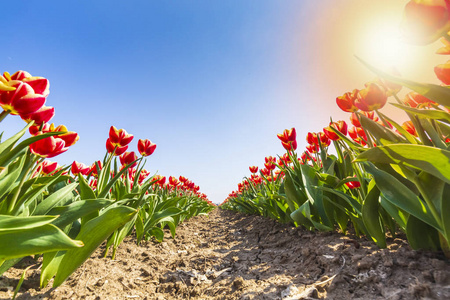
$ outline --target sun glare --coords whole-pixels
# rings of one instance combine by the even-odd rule
[[[407,65],[413,61],[414,57],[410,45],[404,43],[401,39],[398,27],[398,23],[392,22],[382,22],[378,21],[372,28],[367,28],[367,30],[364,34],[364,39],[358,46],[357,52],[355,54],[374,65],[380,68],[387,68],[394,67],[398,69],[402,69]]]

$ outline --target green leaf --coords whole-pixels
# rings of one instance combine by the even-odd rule
[[[90,256],[101,243],[117,229],[132,219],[137,212],[137,211],[131,208],[122,206],[108,209],[104,213],[88,222],[83,225],[76,239],[83,241],[85,246],[81,249],[67,251],[62,260],[54,281],[53,287],[56,287],[60,285]]]
[[[52,223],[59,228],[63,228],[78,219],[93,212],[97,212],[104,207],[113,203],[113,201],[104,199],[94,199],[92,200],[80,200],[72,203],[66,206],[56,207],[53,208],[47,213],[53,215],[59,215],[61,216],[52,222]]]
[[[433,217],[427,205],[415,194],[394,177],[386,172],[383,171],[376,168],[373,164],[367,163],[365,166],[366,171],[370,173],[374,178],[378,188],[386,199],[403,210],[439,230],[440,228],[437,221]]]
[[[29,123],[20,131],[16,134],[0,144],[0,157],[6,156],[5,155],[9,152],[10,152],[13,147],[18,140],[24,135],[26,131],[32,124],[33,123]]]
[[[0,181],[0,198],[8,192],[14,187],[14,184],[18,179],[22,171],[26,157],[21,158],[15,162],[8,165],[7,169],[3,170],[3,171],[0,176],[1,176]]]
[[[309,223],[311,223],[317,230],[322,231],[331,231],[334,229],[314,220],[313,219],[311,214],[310,205],[310,201],[307,201],[298,209],[291,214],[291,218],[298,223],[303,225],[305,223],[305,224],[307,228],[310,228],[308,224]],[[307,221],[305,222],[305,218]]]
[[[296,188],[290,174],[289,173],[285,173],[284,187],[286,195],[286,201],[291,211],[294,211],[306,201],[307,199],[305,195],[301,193],[301,191]]]
[[[380,204],[383,208],[395,221],[405,232],[406,230],[406,224],[409,214],[406,213],[393,204],[383,196],[381,196],[380,199]]]
[[[6,166],[8,162],[9,162],[15,158],[19,153],[31,144],[35,142],[51,136],[61,135],[62,134],[66,132],[49,132],[47,133],[46,133],[31,137],[26,139],[20,143],[15,147],[13,149],[7,148],[8,150],[3,153],[1,148],[0,151],[1,155],[0,156],[0,166]],[[0,146],[0,149],[3,144],[3,142]],[[27,127],[23,128],[26,129]],[[5,143],[7,142],[6,140]]]
[[[412,215],[410,215],[408,219],[406,227],[406,231],[408,242],[413,250],[431,250],[436,251],[440,248],[439,235],[437,230],[426,223],[417,218]]]
[[[29,228],[39,227],[43,225],[48,224],[55,220],[58,216],[35,216],[21,217],[5,215],[0,215],[0,232],[3,232],[12,230],[31,229]]]
[[[95,199],[97,198],[94,192],[88,184],[83,176],[79,175],[81,176],[78,176],[78,179],[80,191],[80,196],[81,200],[91,199]]]
[[[420,109],[414,108],[407,106],[394,103],[390,104],[405,111],[427,119],[441,120],[442,121],[450,124],[450,115],[448,112],[440,110],[430,109]]]
[[[380,217],[379,210],[379,200],[380,192],[376,186],[375,181],[372,179],[368,187],[368,192],[366,197],[364,200],[362,208],[362,218],[367,230],[370,234],[373,241],[381,248],[386,248],[386,242],[385,233],[382,221]]]
[[[34,214],[37,215],[44,215],[46,214],[55,206],[68,195],[72,195],[72,191],[76,188],[77,184],[78,183],[72,183],[64,187],[53,193],[42,201],[42,202],[38,204],[35,210]]]
[[[385,115],[380,112],[378,112],[379,115],[390,123],[403,137],[405,137],[408,142],[412,144],[419,144],[418,140],[401,126],[401,125],[397,123],[392,119],[391,119]]]
[[[164,233],[162,229],[158,227],[153,227],[148,231],[149,235],[155,237],[155,238],[158,242],[162,242],[164,238]]]
[[[40,278],[40,287],[43,288],[46,286],[51,279],[56,274],[61,261],[66,251],[57,251],[59,252],[54,252],[44,253],[43,256],[42,268]]]
[[[138,216],[136,220],[135,225],[136,233],[137,245],[139,245],[143,237],[145,232],[144,231],[144,225],[141,217],[139,213]]]
[[[427,172],[448,183],[450,183],[450,151],[422,145],[416,145],[402,144],[394,145],[375,147],[366,151],[358,156],[355,160],[356,162],[367,161],[392,164],[401,164]]]
[[[446,184],[442,195],[441,206],[441,216],[443,223],[444,231],[447,242],[450,242],[450,190],[450,185]]]
[[[387,128],[370,119],[364,115],[360,114],[360,122],[363,127],[373,135],[377,143],[377,145],[381,145],[386,144],[385,140],[393,143],[403,143],[407,141],[401,137]]]
[[[0,234],[0,259],[8,259],[22,257],[29,255],[55,251],[76,248],[82,247],[83,243],[80,241],[75,241],[71,239],[58,228],[51,224],[46,224],[41,226],[24,229],[1,231]]]

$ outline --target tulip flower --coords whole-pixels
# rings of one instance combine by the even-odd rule
[[[108,153],[114,153],[115,156],[119,156],[123,154],[128,148],[128,144],[131,142],[134,137],[133,135],[129,134],[123,129],[118,130],[118,129],[111,125],[109,133],[109,137],[106,142],[106,148]]]
[[[156,144],[152,143],[150,140],[146,139],[140,139],[137,145],[139,153],[143,156],[147,156],[152,155],[156,148]]]
[[[95,177],[98,177],[98,174],[97,165],[98,164],[100,170],[102,169],[102,165],[101,161],[97,161],[97,164],[95,162],[90,166],[90,171],[89,169],[88,175],[91,175]]]
[[[72,165],[71,166],[71,173],[76,176],[79,176],[79,174],[86,175],[89,173],[90,169],[90,167],[82,163],[76,162],[78,161],[73,161]]]
[[[364,131],[361,127],[353,127],[348,130],[348,132],[349,136],[356,142],[364,146],[366,145],[367,137]]]
[[[158,182],[158,184],[162,186],[163,185],[164,185],[166,181],[166,177],[164,176],[162,176]]]
[[[140,174],[139,176],[138,183],[141,184],[150,174],[150,172],[144,169],[143,169]]]
[[[57,162],[53,162],[46,160],[44,160],[38,167],[34,173],[31,177],[34,177],[39,174],[50,175],[55,172],[58,168],[59,167]]]
[[[310,153],[317,153],[320,149],[318,145],[319,144],[311,144],[307,146],[306,147],[307,151]]]
[[[126,152],[122,154],[119,158],[121,164],[123,165],[127,165],[131,163],[137,159],[138,158],[134,151],[130,151],[132,152]],[[129,168],[133,168],[137,163],[135,162],[133,165],[129,166]]]
[[[123,154],[128,149],[128,145],[122,146],[123,147],[115,145],[111,142],[109,138],[106,141],[106,148],[108,153],[114,153],[115,156],[119,156]]]
[[[330,124],[329,126],[324,128],[323,131],[328,138],[332,140],[339,140],[340,138],[332,129],[332,127],[340,132],[344,135],[348,134],[347,133],[347,125],[345,121],[340,121],[336,122],[330,122]]]
[[[179,181],[183,183],[185,183],[187,180],[188,179],[183,176],[179,176]]]
[[[277,136],[281,141],[283,146],[287,151],[296,150],[297,148],[296,136],[296,132],[295,128],[291,128],[290,130],[286,129],[284,131],[282,134],[277,134]]]
[[[64,125],[60,125],[55,128],[53,123],[49,125],[50,124],[45,123],[41,131],[35,126],[31,126],[29,130],[31,134],[35,136],[43,133],[52,132],[61,132],[61,134],[57,136],[51,136],[35,142],[30,145],[30,151],[38,156],[50,158],[60,154],[68,150],[68,147],[74,145],[78,141],[79,137],[76,132],[69,132]]]
[[[0,94],[0,106],[7,112],[13,115],[25,115],[33,113],[39,110],[44,104],[46,100],[45,96],[40,94],[36,93],[30,85],[24,82],[16,80],[8,81],[8,85],[16,89],[12,91],[2,91]]]
[[[375,110],[380,109],[386,104],[387,100],[387,96],[384,90],[380,88],[380,86],[374,83],[368,83],[365,89],[359,91],[358,96],[355,102],[356,107],[363,111],[371,111]]]
[[[402,126],[407,132],[417,137],[418,137],[417,131],[416,130],[412,122],[411,121],[407,121],[403,123]]]
[[[439,80],[446,85],[450,85],[450,61],[448,61],[444,64],[441,64],[436,66],[434,69],[434,71]]]
[[[258,171],[258,167],[256,166],[250,166],[249,169],[251,173],[257,173]]]
[[[58,155],[68,150],[68,147],[65,146],[65,142],[61,139],[57,137],[53,136],[51,136],[46,138],[39,140],[35,142],[30,145],[30,151],[34,154],[39,156],[42,157],[50,158]]]
[[[433,103],[435,105],[437,104],[433,101],[418,93],[414,92],[409,92],[405,97],[403,101],[406,104],[414,108],[416,107],[420,108],[427,107],[432,107]]]
[[[361,185],[359,181],[355,180],[356,181],[350,181],[345,183],[346,186],[350,189],[354,189],[360,187]]]
[[[39,125],[49,122],[53,117],[55,115],[55,111],[54,107],[52,107],[42,106],[40,109],[32,113],[28,114],[23,114],[19,116],[26,122],[29,123],[33,121],[34,121],[34,124]]]
[[[131,142],[134,137],[132,134],[128,134],[125,129],[121,129],[119,130],[113,126],[111,126],[110,129],[109,134],[109,138],[110,142],[114,145],[123,146],[127,145]]]
[[[312,144],[318,144],[318,140],[317,133],[308,132],[306,137],[306,141],[311,145]]]
[[[336,98],[336,102],[340,109],[341,108],[343,111],[348,112],[353,112],[358,111],[358,107],[355,106],[355,101],[357,97],[357,95],[359,91],[356,89],[352,92],[348,92],[346,93],[342,96]]]
[[[350,117],[350,120],[352,124],[356,127],[361,127],[361,125],[358,116],[357,117],[356,113],[352,113]],[[376,122],[379,120],[378,117],[376,117],[373,111],[366,112],[364,111],[362,112],[360,112],[368,118]]]
[[[262,170],[260,171],[262,175],[266,176],[266,177],[270,175],[271,171],[269,169],[265,168],[264,169],[260,169]]]
[[[296,140],[296,132],[295,128],[291,128],[290,130],[286,129],[284,130],[282,134],[277,134],[277,136],[281,141],[286,143],[291,142],[297,141]]]
[[[177,187],[180,183],[176,177],[172,176],[170,176],[169,179],[169,184],[175,187],[176,185]]]
[[[450,30],[450,3],[446,0],[412,0],[407,3],[404,10],[404,14],[401,26],[402,33],[405,39],[412,44],[425,45],[434,42]]]

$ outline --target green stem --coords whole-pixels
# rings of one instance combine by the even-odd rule
[[[15,206],[24,183],[27,178],[27,176],[30,172],[31,169],[31,174],[35,171],[38,166],[45,158],[41,158],[41,161],[38,163],[33,167],[32,166],[40,159],[37,155],[33,160],[33,162],[30,167],[23,175],[16,191],[14,194],[9,206],[7,213],[11,215],[14,210]],[[30,151],[29,153],[28,151],[27,155],[31,155]]]
[[[5,119],[8,114],[9,116],[9,112],[4,110],[4,111],[0,113],[0,122],[3,121],[4,117]]]

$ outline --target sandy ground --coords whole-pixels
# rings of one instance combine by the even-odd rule
[[[119,248],[116,259],[102,258],[103,248],[98,249],[64,284],[55,289],[49,287],[39,290],[39,264],[29,257],[0,277],[0,299],[10,299],[24,268],[31,264],[35,264],[28,272],[17,299],[218,299],[450,299],[450,263],[442,254],[411,250],[402,237],[389,240],[388,249],[380,249],[372,242],[349,235],[345,236],[338,233],[324,233],[312,232],[256,216],[250,216],[216,209],[207,216],[195,217],[181,224],[174,239],[167,233],[163,243],[148,242],[137,246],[131,236]]]

